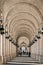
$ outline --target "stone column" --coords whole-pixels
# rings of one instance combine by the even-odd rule
[[[26,52],[28,52],[28,57],[29,55],[29,48],[28,46]]]
[[[11,59],[12,61],[12,42],[10,42],[11,46],[10,44],[10,49]]]
[[[12,60],[14,57],[14,46],[12,42]]]
[[[38,43],[38,59],[40,63],[40,43],[41,43],[39,38]]]
[[[0,65],[2,64],[3,60],[2,49],[2,35],[0,33]]]
[[[14,44],[14,52],[16,58],[16,46]]]
[[[29,56],[31,57],[31,47],[29,47],[29,52],[30,52]]]
[[[11,41],[9,42],[10,44],[10,61],[11,59]]]
[[[8,58],[8,62],[10,59],[9,60],[10,54],[10,46],[9,39],[7,39],[7,48],[8,56],[7,54]]]
[[[10,59],[10,42],[8,38],[8,62]]]
[[[40,45],[39,40],[35,42],[35,60],[39,60],[39,55],[40,51],[39,48],[40,50]]]
[[[38,42],[40,41],[38,41],[34,44],[36,44],[36,60],[39,60],[38,53],[38,47],[39,43]]]
[[[34,49],[35,51],[34,43],[31,47],[31,57],[34,58]]]
[[[40,51],[41,57],[40,62],[43,63],[43,33],[42,35],[40,47]]]
[[[31,47],[31,53],[32,59],[33,57],[36,61],[36,56],[37,50],[35,49],[37,49],[36,45],[36,41]]]
[[[34,45],[34,58],[36,61],[36,52],[37,54],[36,49],[36,42],[32,45]]]
[[[15,52],[14,43],[13,45],[13,60],[15,56]]]
[[[2,37],[2,48],[3,60],[3,64],[5,61],[5,33]]]
[[[16,55],[16,47],[13,43],[13,56],[15,59]]]
[[[6,47],[5,50],[6,48],[5,54],[6,52],[6,61],[10,60],[9,59],[9,39],[6,39],[5,41],[6,45],[5,43]]]
[[[14,59],[16,55],[16,47],[12,42],[11,44],[11,59]]]

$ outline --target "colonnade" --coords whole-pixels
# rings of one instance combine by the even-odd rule
[[[0,55],[2,62],[2,63],[6,63],[6,62],[11,60],[15,58],[16,56],[16,46],[10,41],[8,40],[10,39],[5,38],[5,34],[1,35],[0,33]]]
[[[41,63],[43,63],[43,36],[42,34],[41,38],[36,41],[31,47],[31,57],[35,59],[36,60],[37,60]]]
[[[5,37],[5,34],[1,35],[0,33],[0,58],[2,59],[2,63],[7,63],[5,62],[10,61],[15,58],[17,53],[16,54],[16,50],[17,50],[15,45],[10,41],[9,40],[9,39]],[[31,57],[36,60],[42,63],[43,63],[43,36],[42,34],[40,39],[36,39],[38,40],[31,46],[32,47],[28,49],[31,50]]]

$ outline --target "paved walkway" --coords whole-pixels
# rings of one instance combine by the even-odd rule
[[[5,65],[35,65],[39,64],[39,61],[35,61],[35,60],[29,57],[16,57],[15,59],[11,61],[6,64],[2,64]]]

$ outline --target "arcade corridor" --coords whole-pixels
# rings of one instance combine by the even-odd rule
[[[17,64],[22,65],[20,64],[25,65],[32,65],[33,63],[33,65],[37,64],[35,65],[39,64],[43,64],[43,0],[0,0],[0,65],[19,65]]]

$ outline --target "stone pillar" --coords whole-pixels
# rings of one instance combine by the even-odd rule
[[[5,41],[6,45],[5,43],[6,47],[5,49],[7,50],[5,50],[6,56],[6,62],[9,61],[9,39],[6,39]]]
[[[14,51],[13,46],[13,42],[12,45],[12,60],[13,58],[13,53]]]
[[[10,61],[11,59],[11,41],[9,42],[10,44]]]
[[[36,46],[36,42],[32,45],[34,45],[34,58],[36,61],[36,52],[37,54]]]
[[[14,44],[12,44],[12,59],[14,59],[16,55],[16,48]]]
[[[10,43],[8,38],[8,61],[10,61]]]
[[[14,59],[16,56],[16,47],[12,42],[11,44],[11,59]]]
[[[14,59],[16,56],[16,46],[14,44],[13,46],[14,50],[13,48],[14,55]]]
[[[31,47],[31,57],[35,59],[36,60],[37,48],[36,41]]]
[[[29,54],[30,52],[29,57],[31,57],[31,47],[29,47]]]
[[[12,61],[12,42],[10,42],[11,46],[10,44],[10,49],[11,59]]]
[[[32,44],[34,45],[34,58],[36,61],[36,43]]]
[[[40,63],[40,43],[41,43],[39,38],[38,43],[38,59]]]
[[[40,63],[42,51],[41,46],[42,46],[41,41],[42,41],[42,37],[39,39],[38,40],[36,44],[37,45],[36,48],[37,46],[37,51],[36,56],[37,54],[36,59],[37,61],[38,59]]]
[[[36,60],[39,60],[38,53],[38,47],[39,43],[38,42],[40,41],[38,41],[34,44],[36,44]]]
[[[8,47],[7,51],[8,53],[8,62],[10,59],[10,46],[9,39],[7,39],[7,43]]]
[[[32,45],[31,48],[31,57],[34,58],[34,45]]]
[[[27,51],[29,52],[29,47],[27,47]]]
[[[2,48],[3,60],[3,64],[5,61],[5,33],[2,37]]]
[[[2,49],[2,35],[0,33],[0,65],[2,65],[3,60]]]
[[[43,35],[42,35],[40,47],[40,53],[41,57],[40,62],[43,63]]]

